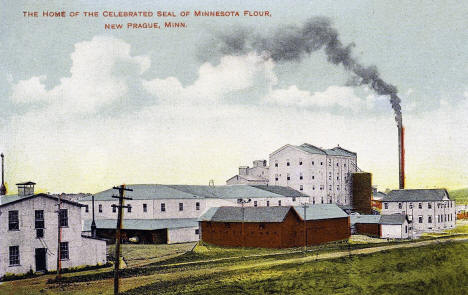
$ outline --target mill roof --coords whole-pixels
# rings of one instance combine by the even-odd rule
[[[123,229],[130,230],[155,230],[168,228],[169,229],[182,228],[193,227],[197,227],[198,223],[197,219],[191,218],[179,218],[177,219],[123,219]],[[96,219],[95,221],[97,229],[116,229],[117,220],[115,219]],[[83,231],[91,231],[91,226],[92,220],[85,220],[83,226]]]
[[[351,225],[353,225],[357,223],[366,224],[375,224],[396,225],[400,225],[404,223],[406,219],[406,215],[398,214],[392,214],[390,215],[351,215],[350,217],[350,221]]]
[[[247,185],[225,185],[219,186],[197,185],[172,185],[150,184],[125,185],[126,187],[134,190],[125,192],[125,196],[133,198],[134,200],[165,199],[184,199],[207,198],[237,199],[240,198],[272,198],[288,196],[294,196],[300,193],[290,188],[284,189],[278,188],[276,192],[272,185],[270,189],[266,189],[255,186]],[[115,189],[109,189],[95,194],[95,200],[115,200],[112,196],[116,194]],[[90,201],[92,197],[88,196],[82,199],[82,201]]]
[[[275,207],[221,207],[211,208],[204,214],[200,218],[201,221],[224,222],[282,222],[285,218],[291,209],[291,207],[284,207],[279,206]]]
[[[381,215],[380,224],[395,225],[400,225],[404,223],[406,219],[406,215],[398,214],[393,214],[391,215]]]
[[[1,196],[0,199],[0,207],[17,203],[27,200],[39,197],[43,197],[54,200],[54,201],[58,201],[57,197],[42,193],[38,193],[40,194],[34,194],[25,196],[11,195]],[[85,206],[81,204],[76,202],[67,200],[62,198],[60,202],[70,204],[76,206],[82,207]]]
[[[441,201],[449,197],[447,190],[443,189],[406,189],[402,190],[393,190],[388,193],[388,195],[383,198],[383,202],[388,202],[421,201]]]
[[[379,224],[381,216],[379,215],[350,215],[350,221],[351,225],[353,225],[357,223],[372,224]]]
[[[339,207],[335,204],[316,204],[314,205],[309,205],[306,209],[306,216],[305,216],[307,220],[319,220],[323,219],[342,218],[349,216]],[[301,218],[304,219],[304,208],[300,206],[293,206]]]

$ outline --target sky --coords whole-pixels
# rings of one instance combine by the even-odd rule
[[[398,187],[398,161],[397,130],[389,98],[378,94],[365,85],[348,86],[352,75],[341,66],[329,63],[323,49],[304,55],[300,60],[280,61],[272,59],[268,52],[248,51],[227,54],[221,50],[221,36],[234,36],[242,31],[255,41],[258,36],[273,36],[304,24],[312,17],[328,17],[344,45],[353,44],[351,55],[364,66],[376,66],[383,80],[397,87],[406,131],[406,179],[408,188],[444,187],[454,189],[468,186],[468,61],[467,54],[468,4],[461,1],[277,1],[112,1],[72,1],[1,1],[0,24],[0,151],[5,154],[6,180],[10,193],[15,193],[14,183],[30,180],[35,181],[39,190],[54,192],[97,192],[122,183],[207,184],[212,178],[218,186],[237,173],[238,165],[250,165],[255,159],[267,159],[270,153],[286,144],[300,145],[305,142],[324,148],[340,146],[357,153],[359,168],[373,174],[373,184],[382,190]],[[188,17],[119,18],[101,16],[104,11],[151,11],[192,12]],[[186,28],[105,30],[105,24],[152,23],[163,25],[165,21],[186,22]],[[240,11],[240,17],[194,17],[193,10]],[[244,17],[243,10],[269,11],[271,16]],[[66,18],[42,17],[42,11],[66,11]],[[40,17],[23,17],[23,11],[38,11]],[[99,11],[100,17],[83,17],[84,11]],[[78,17],[69,17],[69,12],[81,12]]]

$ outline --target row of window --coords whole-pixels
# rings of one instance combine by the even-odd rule
[[[453,215],[451,214],[442,214],[437,216],[438,223],[450,221],[453,221]],[[428,215],[427,220],[428,223],[432,223],[432,215]],[[418,223],[423,223],[423,216],[418,216]]]
[[[11,231],[18,231],[20,228],[19,211],[17,210],[10,210],[12,211],[8,211],[8,229]],[[41,229],[45,228],[44,211],[45,210],[35,210],[35,228],[37,229]],[[68,227],[68,210],[66,209],[60,209],[59,214],[59,221],[60,227]]]
[[[161,203],[160,206],[160,210],[161,212],[165,212],[166,210],[166,205],[165,203]],[[145,202],[142,206],[143,212],[147,213],[148,208],[146,203]],[[133,208],[130,203],[127,205],[127,212],[131,213]],[[103,206],[104,205],[100,204],[98,206],[98,212],[101,213],[103,212]],[[184,203],[179,203],[179,211],[183,211],[184,209]],[[112,212],[115,213],[117,212],[117,205],[113,204],[112,207]],[[200,202],[196,202],[195,207],[196,210],[200,210]],[[89,206],[86,206],[85,208],[85,212],[88,213],[89,211]]]
[[[21,264],[20,255],[20,251],[19,246],[10,246],[9,249],[9,265],[12,266],[18,266]],[[67,242],[61,242],[60,245],[60,260],[68,260],[69,258],[69,243]]]
[[[438,203],[438,208],[445,208],[445,206],[447,205]],[[427,207],[428,209],[432,209],[432,203],[430,202],[428,202]],[[423,208],[423,203],[419,202],[418,204],[418,208],[421,209]],[[401,209],[402,209],[403,205],[401,202],[399,203],[398,204],[398,208]],[[409,204],[409,209],[413,209],[413,204],[411,201]],[[388,203],[385,202],[384,204],[384,208],[387,209],[388,209]],[[448,204],[448,208],[451,208],[452,206],[452,202],[449,202]]]
[[[300,167],[301,166],[303,165],[303,161],[301,160],[300,159],[298,163]],[[288,159],[286,162],[286,166],[290,166],[291,163]],[[279,167],[278,161],[275,161],[275,167]],[[331,160],[328,160],[328,166],[332,167],[331,166]],[[315,161],[311,161],[311,164],[314,165],[315,165]],[[323,162],[321,160],[320,165],[323,166]],[[336,163],[336,167],[339,167],[339,163]],[[345,164],[344,162],[343,167],[346,167],[346,163]]]

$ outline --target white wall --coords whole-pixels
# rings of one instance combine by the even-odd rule
[[[387,238],[398,239],[402,238],[404,239],[409,237],[409,229],[408,224],[405,220],[405,223],[401,225],[390,225],[382,224],[381,227],[381,237],[383,238]],[[405,231],[405,227],[408,227],[406,228],[406,233]]]
[[[35,248],[48,248],[46,259],[47,270],[56,270],[57,238],[57,222],[58,222],[56,201],[43,197],[37,197],[25,201],[16,203],[0,208],[0,277],[7,273],[26,273],[31,269],[36,272],[35,261]],[[98,257],[97,259],[84,262],[83,249],[87,249],[84,240],[81,236],[81,215],[79,207],[62,202],[62,209],[68,209],[68,227],[62,228],[62,242],[69,242],[69,260],[62,260],[62,268],[81,266],[85,264],[93,265],[94,261],[105,262],[106,258],[104,241],[93,241],[101,250],[96,255],[95,253],[89,254]],[[44,238],[40,239],[36,238],[35,219],[35,210],[44,210],[45,229],[44,230]],[[19,214],[19,231],[8,231],[8,210],[18,210]],[[20,266],[9,266],[9,246],[19,246],[20,254]]]
[[[199,228],[197,227],[192,227],[188,228],[168,229],[168,244],[179,243],[198,241],[199,239],[199,234],[195,232]]]

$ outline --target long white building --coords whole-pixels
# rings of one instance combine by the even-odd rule
[[[444,189],[408,189],[404,190],[395,190],[391,191],[382,199],[382,215],[388,215],[398,213],[406,215],[411,223],[415,236],[423,232],[427,232],[438,231],[455,227],[456,219],[455,202],[450,199],[448,192]]]
[[[310,196],[310,201],[312,204],[321,203],[335,203],[339,205],[351,205],[351,173],[357,172],[357,154],[349,151],[338,146],[331,149],[324,149],[305,143],[298,146],[288,144],[278,149],[269,155],[269,185],[288,186]]]
[[[18,195],[8,195],[0,197],[0,278],[7,273],[20,274],[30,272],[57,270],[58,234],[58,226],[60,225],[62,236],[60,246],[60,257],[62,268],[67,268],[88,265],[106,264],[106,242],[101,240],[82,236],[81,225],[81,204],[66,200],[61,200],[60,219],[57,212],[58,198],[47,194],[34,194],[34,182],[27,182],[18,184]]]
[[[149,184],[138,184],[125,186],[133,191],[126,192],[126,196],[132,198],[124,203],[131,208],[124,209],[124,220],[123,227],[126,233],[126,238],[138,237],[140,241],[151,243],[175,243],[193,241],[197,241],[199,236],[198,218],[210,208],[225,206],[242,206],[242,201],[247,206],[282,206],[299,205],[308,201],[308,196],[290,188],[273,186],[260,185],[256,186],[242,185],[209,186],[199,185],[171,185]],[[111,206],[117,204],[118,200],[112,197],[116,192],[113,188],[94,195],[94,213],[98,234],[107,238],[111,238],[116,225],[117,211]],[[83,231],[89,231],[92,218],[92,196],[80,200],[85,206],[82,211],[84,221],[83,226]]]

